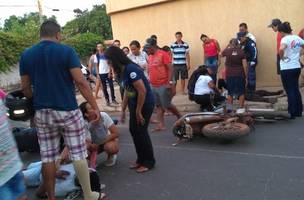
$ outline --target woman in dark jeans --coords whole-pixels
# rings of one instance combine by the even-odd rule
[[[155,166],[155,162],[152,144],[150,137],[148,133],[148,127],[149,123],[154,107],[154,97],[150,87],[149,83],[140,67],[129,59],[120,48],[112,46],[106,50],[105,55],[109,65],[113,68],[115,73],[121,81],[123,86],[125,90],[123,99],[121,121],[124,122],[126,113],[125,112],[127,105],[130,113],[129,129],[132,136],[136,151],[137,155],[137,161],[129,168],[134,169],[139,173],[142,173],[148,171]]]
[[[300,53],[304,46],[304,40],[298,36],[292,34],[292,30],[288,22],[284,22],[278,26],[278,30],[282,36],[282,38],[279,53],[281,59],[280,62],[281,78],[284,89],[287,93],[288,105],[288,111],[290,115],[291,119],[302,116],[303,108],[301,94],[299,90],[299,77],[301,72],[300,57]]]

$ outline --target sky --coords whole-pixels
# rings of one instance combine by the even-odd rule
[[[106,0],[42,0],[43,14],[49,17],[53,15],[57,16],[57,20],[61,26],[64,26],[66,22],[71,20],[75,17],[73,11],[75,8],[79,8],[82,10],[86,9],[91,10],[94,5],[99,5],[103,4]],[[38,5],[37,0],[0,0],[0,25],[3,26],[5,18],[6,20],[10,15],[22,16],[27,13],[32,12],[38,12]],[[52,11],[52,9],[59,9],[59,11]]]

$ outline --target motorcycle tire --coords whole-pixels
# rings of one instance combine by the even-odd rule
[[[221,122],[217,122],[219,123],[212,123],[207,125],[203,127],[202,132],[203,135],[209,138],[216,138],[226,140],[233,140],[244,136],[249,134],[250,130],[249,126],[245,124],[241,123],[233,122],[229,124],[228,125]]]

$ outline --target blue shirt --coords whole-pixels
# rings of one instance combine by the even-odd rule
[[[24,51],[21,56],[20,63],[20,76],[29,75],[33,89],[33,102],[35,110],[46,109],[51,109],[65,111],[76,110],[78,107],[75,95],[75,88],[72,76],[69,69],[76,68],[82,68],[78,57],[75,51],[71,47],[51,41],[41,41],[41,42]]]
[[[137,103],[138,91],[134,88],[133,84],[134,82],[141,79],[143,82],[145,86],[146,90],[146,94],[145,101],[144,105],[154,105],[154,97],[151,89],[150,84],[141,68],[137,65],[133,63],[132,63],[125,66],[125,70],[123,75],[122,78],[122,82],[123,86],[127,93],[129,101],[128,100],[129,106],[135,106],[136,108]]]

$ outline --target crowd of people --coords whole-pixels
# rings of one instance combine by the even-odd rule
[[[201,65],[189,76],[191,66],[190,59],[190,46],[182,39],[184,35],[180,32],[175,33],[175,42],[162,48],[158,46],[156,35],[150,36],[142,47],[139,41],[135,40],[131,41],[129,45],[121,48],[120,40],[115,40],[107,49],[103,43],[96,44],[88,63],[88,71],[95,77],[96,83],[94,95],[81,71],[81,65],[76,52],[72,48],[60,43],[61,37],[59,25],[52,21],[46,21],[41,25],[40,32],[41,41],[23,52],[20,59],[21,86],[24,94],[28,99],[33,99],[33,106],[35,110],[34,125],[37,130],[40,147],[41,162],[31,165],[22,173],[21,169],[22,165],[15,144],[9,131],[3,107],[3,99],[5,95],[0,89],[0,119],[1,123],[0,140],[0,146],[1,152],[9,152],[0,156],[1,163],[5,163],[0,170],[0,199],[25,199],[25,189],[22,183],[24,175],[26,181],[40,185],[36,196],[46,196],[50,200],[54,200],[60,188],[57,184],[57,178],[71,174],[76,174],[79,185],[71,184],[75,187],[81,187],[83,195],[85,200],[93,200],[102,199],[106,196],[97,188],[92,180],[91,172],[95,170],[97,165],[97,155],[103,152],[107,154],[106,167],[115,165],[119,148],[119,132],[113,120],[107,113],[101,112],[96,102],[100,98],[98,90],[102,90],[107,106],[119,104],[116,99],[114,87],[114,80],[119,84],[122,102],[121,122],[125,122],[127,108],[129,112],[129,128],[136,151],[136,158],[129,168],[139,173],[143,173],[152,169],[155,165],[156,161],[148,129],[150,123],[158,123],[152,131],[161,131],[166,130],[165,113],[170,111],[178,120],[181,116],[176,106],[172,103],[172,99],[176,93],[176,86],[179,79],[182,93],[189,95],[189,99],[201,105],[201,110],[213,110],[213,101],[220,102],[227,100],[227,109],[232,110],[233,99],[238,99],[240,108],[245,107],[245,96],[255,92],[256,88],[256,68],[258,61],[257,41],[254,35],[248,31],[247,23],[241,23],[236,37],[231,39],[227,47],[221,50],[218,40],[209,37],[205,34],[201,34],[202,47],[204,51],[204,59]],[[269,27],[278,32],[277,43],[277,67],[288,98],[288,110],[292,119],[302,116],[303,107],[298,82],[301,71],[300,58],[300,51],[304,47],[303,30],[299,36],[292,34],[291,25],[287,22],[282,23],[279,19],[273,19]],[[86,101],[78,105],[75,95],[75,84]],[[60,147],[60,137],[64,138],[65,148]],[[223,57],[225,61],[224,67],[219,70]],[[156,120],[152,117],[154,110],[157,114]],[[60,170],[68,162],[67,170]],[[227,98],[224,94],[226,89],[228,93]],[[189,77],[188,87],[185,83]]]

